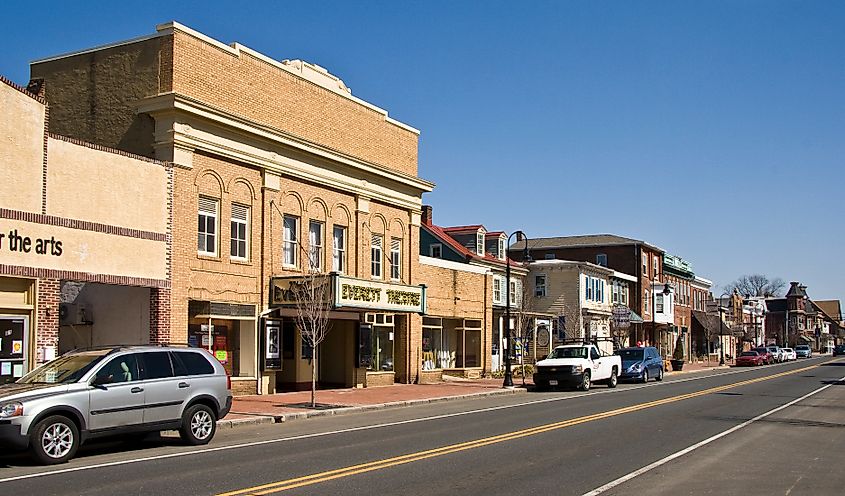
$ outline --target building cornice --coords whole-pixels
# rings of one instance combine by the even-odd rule
[[[148,113],[156,119],[156,148],[171,147],[178,150],[203,150],[242,162],[248,163],[280,174],[284,174],[351,192],[417,209],[421,208],[421,194],[433,190],[434,184],[414,176],[389,169],[383,166],[353,158],[270,127],[231,114],[192,98],[172,92],[143,99],[137,103],[138,113]],[[272,151],[273,145],[283,149],[292,149],[303,154],[338,165],[349,170],[346,174],[336,173],[324,168]],[[222,136],[219,130],[246,136],[272,146],[254,146],[241,139],[230,139]],[[191,164],[180,164],[179,157],[173,156],[174,164],[189,168]],[[371,175],[376,181],[367,181],[359,177]],[[404,195],[396,193],[397,189],[409,191]]]

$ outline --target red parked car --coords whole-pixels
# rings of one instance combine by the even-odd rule
[[[744,351],[736,360],[736,366],[754,366],[763,365],[767,363],[765,355],[762,355],[756,351]]]
[[[776,359],[769,349],[765,347],[757,347],[750,350],[756,352],[761,355],[765,358],[765,364],[771,364],[775,363]]]

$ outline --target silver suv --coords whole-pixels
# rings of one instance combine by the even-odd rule
[[[14,383],[0,386],[0,444],[20,449],[28,448],[35,459],[44,464],[62,463],[72,458],[81,444],[91,438],[127,433],[140,434],[155,431],[178,429],[183,440],[190,445],[207,444],[216,432],[216,420],[226,415],[232,404],[231,383],[222,365],[208,352],[200,349],[156,346],[129,346],[70,352],[34,370]]]

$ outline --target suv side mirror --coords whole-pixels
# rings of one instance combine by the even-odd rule
[[[105,390],[106,389],[105,385],[111,383],[110,376],[104,375],[98,375],[91,381],[90,385],[96,388]]]

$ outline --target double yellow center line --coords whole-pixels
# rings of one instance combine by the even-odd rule
[[[634,412],[719,392],[729,389],[807,371],[819,366],[814,365],[767,376],[743,381],[676,396],[599,413],[515,431],[494,436],[432,449],[342,468],[219,494],[218,496],[251,496],[266,495],[346,477],[396,466],[517,439],[607,418]]]

